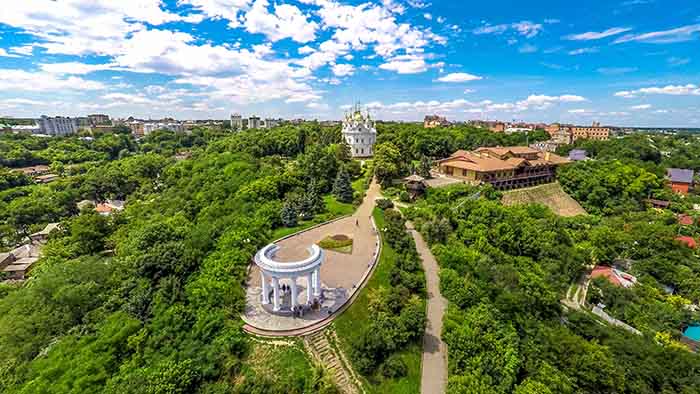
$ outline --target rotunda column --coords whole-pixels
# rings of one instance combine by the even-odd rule
[[[291,288],[292,292],[291,293],[291,307],[293,308],[297,306],[297,298],[298,294],[297,289],[296,277],[292,277]]]
[[[262,305],[266,305],[270,304],[269,293],[269,286],[268,279],[263,271],[261,270],[262,293]]]
[[[307,303],[310,305],[313,299],[314,288],[313,281],[313,272],[309,272],[306,276],[307,288]]]
[[[273,276],[272,278],[273,290],[273,311],[279,311],[280,309],[279,287],[279,280],[278,278]]]
[[[321,290],[320,269],[320,265],[314,272],[314,296],[319,297],[321,296]]]

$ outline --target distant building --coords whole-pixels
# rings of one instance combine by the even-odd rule
[[[490,131],[497,133],[501,133],[505,132],[506,128],[506,127],[505,123],[500,122],[496,122],[494,123],[488,127]]]
[[[690,190],[693,186],[694,179],[694,171],[690,169],[686,169],[668,168],[667,171],[667,176],[666,178],[672,190],[676,193],[684,195],[687,195]]]
[[[20,133],[27,132],[25,133],[40,134],[41,132],[41,128],[39,125],[36,124],[32,125],[14,125],[9,128],[14,132],[18,132]]]
[[[233,114],[230,119],[231,121],[231,128],[235,131],[239,131],[243,130],[243,125],[242,116],[239,114]]]
[[[352,112],[346,115],[343,121],[342,132],[343,139],[348,143],[351,149],[351,153],[352,157],[369,157],[373,156],[373,146],[376,140],[376,129],[374,123],[370,117],[369,112],[363,115],[358,104]]]
[[[528,132],[533,131],[533,129],[528,127],[523,127],[509,126],[503,130],[504,133],[509,135],[515,133]]]
[[[173,122],[163,123],[159,122],[157,123],[143,123],[143,134],[148,135],[154,131],[159,130],[167,130],[175,132],[184,132],[184,127],[181,123]]]
[[[92,114],[87,116],[88,122],[89,122],[91,126],[107,125],[111,125],[111,121],[109,116],[104,114]]]
[[[587,154],[586,150],[580,149],[574,149],[569,152],[569,160],[574,161],[579,161],[588,160]]]
[[[262,124],[261,125],[261,120],[259,117],[255,116],[252,116],[248,118],[248,122],[247,127],[249,129],[256,129],[261,128]]]
[[[608,127],[602,127],[599,122],[595,122],[590,126],[584,126],[562,125],[558,123],[551,124],[545,127],[545,131],[549,133],[552,138],[563,144],[570,144],[577,140],[582,139],[600,140],[601,141],[609,139],[612,132],[612,129]]]
[[[99,203],[95,204],[94,210],[99,214],[104,216],[108,216],[112,214],[112,213],[116,211],[120,211],[124,210],[124,206],[125,202],[121,200],[108,200],[104,203]]]
[[[591,127],[577,126],[572,127],[572,132],[573,140],[575,141],[579,139],[587,139],[603,141],[609,140],[611,132],[611,128],[607,127],[601,127],[599,122],[594,122]]]
[[[556,178],[556,170],[558,166],[569,163],[569,160],[549,152],[542,152],[529,147],[519,146],[512,147],[487,147],[479,148],[474,151],[458,151],[448,158],[438,161],[439,171],[443,174],[466,181],[473,184],[489,183],[498,189],[510,189],[533,186],[539,184],[553,182]]]
[[[52,136],[63,136],[77,133],[79,126],[78,120],[76,118],[64,117],[52,117],[42,116],[38,121],[40,133]]]
[[[443,117],[436,115],[427,115],[424,119],[424,128],[432,128],[449,126],[450,124],[445,117]]]
[[[130,129],[133,135],[137,137],[141,137],[144,136],[144,123],[139,121],[131,121],[127,123],[126,124]]]
[[[269,129],[269,128],[273,128],[279,126],[281,122],[280,121],[279,119],[267,118],[265,120],[265,127]]]
[[[601,277],[606,279],[612,284],[619,287],[623,287],[628,288],[634,286],[637,282],[637,278],[632,275],[614,268],[605,266],[601,266],[599,265],[594,268],[591,273],[591,278],[596,278]]]

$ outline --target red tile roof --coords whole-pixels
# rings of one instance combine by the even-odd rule
[[[694,224],[694,220],[693,217],[690,216],[685,214],[682,214],[678,216],[678,223],[682,225],[692,225]]]
[[[591,273],[591,278],[604,277],[613,284],[617,286],[621,286],[622,285],[618,278],[613,274],[611,267],[603,266],[596,266]]]
[[[696,240],[692,237],[688,236],[679,236],[675,238],[676,240],[685,244],[689,247],[693,249],[695,249],[697,246]]]

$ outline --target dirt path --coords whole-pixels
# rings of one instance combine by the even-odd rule
[[[438,394],[445,393],[447,382],[447,347],[441,337],[443,316],[447,308],[447,300],[441,295],[439,287],[439,267],[428,246],[423,239],[419,232],[414,229],[412,223],[407,222],[407,226],[415,241],[417,250],[421,258],[425,272],[428,297],[427,304],[427,322],[423,342],[421,394]]]

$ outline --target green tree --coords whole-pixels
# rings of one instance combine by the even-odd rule
[[[418,174],[424,178],[428,179],[432,177],[431,173],[430,171],[432,167],[432,163],[431,161],[427,156],[423,155],[424,156],[421,156],[420,164],[418,168]]]
[[[388,142],[375,145],[373,165],[378,182],[384,187],[390,186],[393,179],[397,178],[404,173],[405,162],[399,149],[393,144]]]
[[[351,203],[353,200],[353,190],[349,175],[345,169],[341,167],[335,180],[333,187],[333,193],[336,197],[338,201],[346,203]]]
[[[285,201],[280,214],[281,218],[282,224],[287,227],[293,227],[297,225],[298,213],[296,209],[295,204],[289,201]]]

